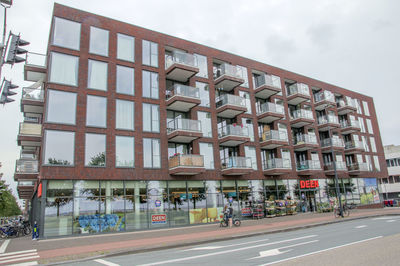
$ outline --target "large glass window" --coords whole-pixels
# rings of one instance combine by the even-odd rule
[[[59,91],[48,89],[46,120],[48,122],[68,124],[75,124],[76,114],[76,93],[67,92]]]
[[[123,94],[134,95],[134,70],[133,68],[117,65],[116,72],[117,76],[116,79],[116,91]]]
[[[74,165],[74,158],[75,136],[74,132],[61,131],[51,130],[46,130],[45,133],[44,156],[43,165],[56,165],[61,166],[70,165]]]
[[[364,119],[361,117],[358,118],[360,125],[361,133],[365,133],[366,132],[365,128]]]
[[[159,106],[157,105],[143,103],[143,110],[142,114],[143,120],[143,131],[152,132],[158,132],[160,131],[159,110]]]
[[[79,57],[58,53],[52,52],[50,60],[50,73],[49,82],[57,83],[62,84],[73,86],[78,86],[78,69]]]
[[[248,165],[248,167],[252,167],[255,170],[257,170],[257,163],[256,152],[256,148],[251,146],[245,146],[245,154],[246,158],[250,158],[251,160],[251,165]]]
[[[85,166],[87,166],[104,167],[106,163],[106,136],[103,134],[98,134],[86,133],[85,150]]]
[[[252,112],[250,97],[250,94],[247,92],[243,91],[239,91],[239,96],[245,99],[245,102],[247,110],[246,113],[251,114]]]
[[[109,31],[91,26],[90,29],[90,42],[89,53],[97,54],[100,55],[104,56],[108,56],[109,36]]]
[[[189,201],[188,196],[186,192],[186,181],[168,181],[169,200],[170,206],[168,216],[169,214],[169,218],[170,226],[186,225],[189,224],[188,201]]]
[[[142,63],[145,65],[153,66],[154,67],[158,67],[158,44],[156,43],[145,40],[143,40],[142,45]]]
[[[126,181],[125,183],[126,197],[125,201],[126,207],[125,211],[126,225],[127,230],[140,229],[148,228],[147,213],[147,203],[148,199],[147,196],[147,192],[146,181]]]
[[[206,169],[214,169],[214,162],[213,153],[214,155],[213,144],[211,143],[199,143],[200,150],[200,154],[204,156],[204,165]]]
[[[209,88],[208,84],[200,82],[196,82],[196,87],[199,88],[200,98],[201,101],[200,106],[209,107],[210,107],[210,101]]]
[[[207,57],[202,55],[196,54],[193,55],[196,57],[198,63],[199,71],[196,75],[196,76],[206,78],[208,78],[208,72]]]
[[[54,19],[54,24],[53,39],[52,44],[58,46],[67,48],[75,50],[80,50],[80,37],[81,25],[80,23],[56,17]]]
[[[198,120],[202,121],[201,122],[201,128],[203,133],[203,137],[212,137],[212,126],[211,117],[211,113],[198,111]]]
[[[88,60],[88,88],[93,89],[95,89],[105,91],[107,90],[107,84],[108,76],[107,74],[108,64],[104,62],[92,60]]]
[[[160,140],[158,139],[144,138],[143,141],[143,155],[144,167],[147,168],[160,168],[161,166],[160,145]]]
[[[87,98],[87,107],[86,124],[87,126],[102,127],[106,128],[106,118],[107,102],[107,98],[103,97],[88,95]]]
[[[379,172],[380,171],[381,171],[380,167],[379,160],[378,156],[373,156],[374,163],[375,167],[375,170]]]
[[[377,152],[376,144],[375,141],[374,137],[370,137],[370,143],[372,152]]]
[[[158,73],[146,71],[142,71],[142,81],[143,97],[148,98],[158,99],[159,97],[159,90],[158,77]]]
[[[369,133],[372,134],[374,133],[373,130],[372,124],[370,119],[366,119],[367,128]]]
[[[117,36],[117,58],[123,60],[134,62],[134,46],[135,38],[130,36],[118,33]]]
[[[134,102],[123,100],[116,99],[116,129],[134,130]]]
[[[134,168],[134,137],[124,136],[116,136],[116,167],[125,167]]]
[[[248,78],[247,68],[242,66],[239,66],[238,64],[237,69],[238,71],[241,75],[244,80],[244,83],[240,85],[243,87],[249,88],[247,87],[249,87]]]
[[[363,105],[364,113],[366,116],[370,116],[369,107],[368,108],[368,103],[364,101],[362,101]]]

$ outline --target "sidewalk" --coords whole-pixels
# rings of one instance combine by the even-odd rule
[[[241,227],[231,228],[220,228],[218,224],[211,224],[195,226],[132,232],[59,238],[34,241],[27,237],[23,238],[12,239],[7,248],[7,253],[35,249],[40,257],[38,261],[42,264],[81,259],[90,257],[105,256],[115,254],[141,252],[158,249],[173,247],[185,246],[235,238],[277,232],[292,230],[368,217],[373,217],[387,215],[400,215],[400,208],[386,208],[384,209],[374,209],[352,210],[350,216],[346,218],[334,218],[333,213],[300,213],[296,215],[271,218],[266,218],[258,220],[243,220]]]

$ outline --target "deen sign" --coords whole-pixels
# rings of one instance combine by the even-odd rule
[[[300,188],[303,189],[318,188],[319,186],[318,180],[306,180],[308,181],[301,180],[300,183]]]
[[[165,224],[167,220],[167,218],[165,214],[161,214],[159,215],[152,215],[151,218],[151,223],[154,224]]]

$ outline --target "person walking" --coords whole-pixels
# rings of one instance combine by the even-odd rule
[[[32,232],[32,240],[39,240],[39,230],[37,224],[37,223],[35,220]]]
[[[233,208],[231,203],[228,208],[228,214],[229,228],[231,228],[233,223]]]

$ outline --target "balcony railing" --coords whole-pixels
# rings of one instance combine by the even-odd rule
[[[169,133],[176,130],[190,131],[197,132],[201,132],[201,121],[197,120],[186,119],[182,118],[177,118],[170,120],[167,124],[167,132]]]
[[[287,132],[280,131],[276,130],[269,130],[271,131],[266,131],[262,133],[260,138],[260,142],[272,140],[277,141],[288,141],[288,137]]]
[[[22,159],[20,159],[16,161],[16,173],[24,174],[29,173],[38,173],[38,161],[36,160]]]
[[[44,90],[43,90],[40,88],[33,88],[25,87],[23,88],[22,89],[22,99],[24,100],[39,101],[43,101],[44,99]]]
[[[322,116],[318,117],[318,124],[321,125],[329,123],[334,124],[339,124],[339,121],[337,116],[333,115],[325,115],[327,116]]]
[[[256,88],[254,89],[258,89],[260,87],[264,86],[264,85],[276,88],[281,89],[281,81],[280,77],[272,75],[266,74],[265,74],[257,77],[255,86]]]
[[[249,136],[249,132],[247,127],[242,127],[242,125],[227,125],[218,129],[219,134],[219,138],[221,138],[227,136],[250,137]]]
[[[307,161],[302,161],[297,163],[297,169],[298,171],[307,170],[319,170],[321,169],[321,165],[319,160],[305,160]]]
[[[306,96],[310,96],[310,93],[308,85],[301,83],[296,83],[289,86],[288,87],[288,96],[290,96],[296,94],[301,94]]]
[[[196,56],[193,55],[188,53],[177,51],[173,51],[171,55],[166,56],[165,66],[166,70],[168,68],[175,63],[180,64],[186,65],[192,67],[198,67],[198,64]]]
[[[347,120],[344,120],[340,121],[340,124],[341,128],[350,128],[348,127],[360,128],[360,124],[359,121],[355,120],[350,120],[350,122],[347,121]]]
[[[193,98],[200,99],[200,93],[198,88],[179,84],[174,84],[172,87],[166,90],[166,98],[167,100],[172,97],[175,96],[180,96]]]
[[[222,169],[241,168],[252,168],[252,162],[250,157],[245,157],[231,156],[233,157],[228,157],[221,160],[221,165]]]
[[[231,105],[241,107],[246,107],[246,99],[242,97],[230,94],[225,94],[216,98],[216,108],[218,108],[225,105]]]
[[[284,109],[282,105],[275,104],[273,103],[267,102],[260,105],[257,111],[257,115],[260,115],[267,112],[270,112],[278,114],[284,114]]]
[[[357,140],[352,140],[354,141],[348,141],[345,143],[345,147],[346,151],[348,149],[364,149],[363,143],[361,141]]]
[[[19,135],[30,136],[36,136],[41,137],[42,129],[42,124],[28,123],[21,122],[19,128]]]
[[[309,119],[313,120],[314,118],[312,112],[310,110],[300,109],[292,112],[292,120],[299,119]]]
[[[242,73],[240,69],[237,66],[228,64],[226,63],[222,63],[217,70],[215,74],[214,72],[214,79],[218,79],[221,76],[225,75],[236,78],[243,79]]]
[[[305,144],[318,144],[317,139],[315,135],[303,134],[301,135],[299,135],[295,136],[294,140],[294,144],[296,145]]]
[[[18,187],[29,186],[34,186],[35,182],[33,181],[19,181],[18,183]]]
[[[347,107],[357,108],[356,107],[356,105],[354,99],[348,98],[346,99],[340,99],[337,103],[338,108]]]
[[[315,103],[317,103],[324,100],[329,101],[335,103],[335,97],[333,93],[329,91],[322,91],[324,92],[319,92],[315,94]]]
[[[288,159],[277,158],[269,160],[263,162],[263,170],[278,169],[291,169],[291,161]]]
[[[369,170],[368,167],[367,163],[352,163],[347,165],[348,171],[367,171]]]
[[[337,161],[335,162],[336,166],[336,170],[340,171],[347,170],[347,167],[345,162],[341,161]],[[328,163],[324,163],[324,170],[327,171],[334,171],[334,167],[333,162],[326,162]]]
[[[27,54],[26,52],[26,65],[42,67],[46,67],[46,63],[47,57],[45,54],[36,53],[32,52],[28,52]]]
[[[321,140],[321,146],[324,147],[331,147],[329,146],[337,147],[341,147],[343,148],[345,146],[343,140],[339,138],[328,138]]]
[[[204,167],[204,159],[203,155],[185,154],[178,154],[169,158],[169,168],[182,167]]]

